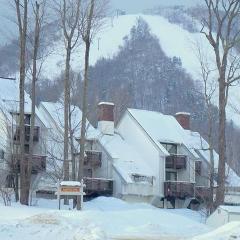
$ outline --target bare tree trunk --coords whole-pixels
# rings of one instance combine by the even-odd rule
[[[219,136],[218,140],[219,148],[218,180],[218,185],[216,197],[216,206],[224,203],[225,187],[225,165],[227,161],[226,156],[226,138],[225,134],[226,122],[226,107],[228,100],[228,95],[229,87],[234,85],[234,83],[238,82],[240,78],[239,70],[240,62],[239,55],[235,50],[235,48],[239,42],[240,32],[239,24],[240,8],[240,1],[230,0],[231,1],[226,1],[204,0],[207,10],[207,16],[202,19],[202,27],[201,31],[206,37],[214,52],[215,58],[215,63],[217,67],[218,74],[219,96]]]
[[[40,10],[40,6],[38,2],[36,0],[35,6],[36,4],[35,15],[35,29],[34,40],[33,59],[33,63],[32,80],[31,97],[32,101],[31,110],[31,115],[30,132],[29,149],[29,153],[28,172],[27,185],[30,190],[31,180],[32,167],[33,159],[33,140],[34,134],[35,120],[35,116],[36,96],[36,91],[37,71],[37,63],[38,53],[40,41],[40,16],[39,12]]]
[[[85,60],[84,73],[83,90],[82,111],[81,131],[80,146],[79,166],[78,173],[78,180],[80,181],[83,179],[84,175],[83,167],[84,167],[85,146],[86,129],[87,113],[87,102],[88,84],[88,80],[89,62],[89,58],[91,42],[91,37],[92,19],[93,17],[95,0],[91,0],[90,10],[89,11],[87,21],[87,27],[85,36],[83,36],[83,39],[85,43]]]
[[[220,79],[219,84],[219,154],[218,175],[218,186],[216,196],[216,205],[218,206],[224,203],[225,189],[225,174],[226,154],[226,138],[225,134],[226,116],[226,109],[225,111],[226,105],[225,82],[225,80]]]
[[[71,152],[72,168],[72,177],[71,177],[73,181],[76,181],[76,164],[75,151],[74,140],[74,136],[73,132],[74,134],[72,123],[72,114],[71,103],[69,106],[69,121],[70,137],[70,144]]]
[[[28,168],[28,162],[26,158],[25,157],[25,141],[24,106],[25,101],[24,90],[25,85],[26,67],[26,43],[27,35],[28,13],[28,0],[24,0],[23,4],[22,6],[19,0],[15,0],[15,2],[17,14],[19,33],[20,49],[20,81],[19,85],[20,97],[19,111],[20,111],[19,121],[20,135],[20,203],[26,205],[28,205],[29,197],[29,190],[27,186],[26,185],[27,174]],[[23,8],[23,15],[21,12],[20,8]]]
[[[65,181],[69,180],[69,113],[70,95],[70,85],[69,80],[70,70],[70,66],[71,48],[71,44],[72,43],[68,42],[67,51],[66,61],[65,70],[64,90],[64,179]]]
[[[213,141],[213,128],[212,113],[210,109],[211,106],[208,106],[208,115],[209,129],[208,140],[209,144],[210,160],[210,213],[211,213],[215,210],[214,201],[214,167],[215,169],[214,158]]]

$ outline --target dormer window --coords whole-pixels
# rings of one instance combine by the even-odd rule
[[[176,155],[177,153],[177,144],[169,143],[161,143],[164,148],[170,153],[168,154]]]

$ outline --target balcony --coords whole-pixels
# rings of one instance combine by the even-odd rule
[[[165,182],[164,183],[164,193],[165,197],[171,197],[184,199],[185,198],[194,197],[194,183],[186,182],[171,181],[167,181]]]
[[[36,126],[34,127],[33,140],[34,142],[38,142],[39,141],[40,131],[40,127]],[[20,127],[18,126],[16,126],[15,129],[14,137],[13,138],[15,143],[19,143],[20,141]],[[25,125],[25,142],[29,142],[30,140],[30,125]]]
[[[46,171],[46,156],[37,155],[33,155],[32,166],[32,173],[35,174],[41,172]],[[17,163],[17,167],[19,174],[20,172],[20,155],[16,154],[15,155],[14,153],[13,158]],[[29,154],[25,154],[25,160],[29,161],[29,156],[30,158]]]
[[[211,192],[209,187],[201,186],[195,186],[195,197],[199,199],[205,200],[205,201],[210,199],[210,196]]]
[[[166,168],[175,169],[186,169],[187,157],[184,155],[171,155],[166,157],[166,165],[165,163]]]
[[[101,167],[102,161],[102,153],[98,151],[85,151],[86,156],[85,157],[85,162],[84,160],[85,165],[87,165],[94,168],[99,167]]]
[[[84,178],[84,182],[86,185],[85,191],[88,196],[92,195],[99,196],[101,195],[110,196],[113,194],[113,180],[98,178]]]

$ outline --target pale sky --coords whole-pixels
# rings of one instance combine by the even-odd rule
[[[162,5],[166,6],[173,5],[183,5],[192,6],[202,2],[203,0],[159,0],[111,0],[112,7],[115,9],[119,9],[117,8],[124,10],[128,13],[138,13],[145,9],[152,8],[155,6]]]

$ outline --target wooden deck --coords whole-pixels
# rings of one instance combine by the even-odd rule
[[[37,173],[41,172],[46,171],[46,158],[48,157],[39,155],[33,155],[32,168],[32,173]],[[16,161],[18,168],[19,173],[20,171],[20,155],[18,154],[13,154],[13,157],[15,163]],[[29,159],[29,154],[25,154],[25,158],[28,159]]]
[[[170,197],[183,199],[188,198],[194,197],[194,183],[186,182],[171,181],[167,181],[165,182],[164,183],[164,194],[166,198]]]
[[[86,185],[86,187],[84,191],[86,192],[86,195],[91,196],[111,196],[113,193],[113,180],[108,179],[96,178],[84,178],[84,182]]]
[[[186,169],[187,157],[184,155],[171,155],[166,157],[166,168],[175,169]]]

